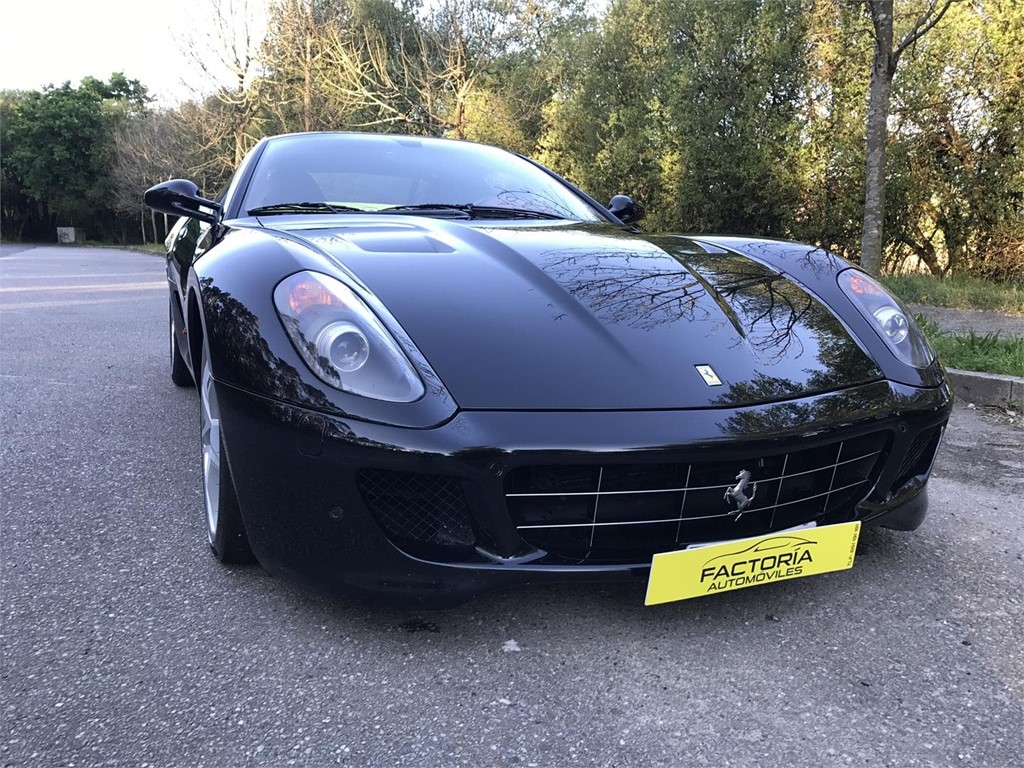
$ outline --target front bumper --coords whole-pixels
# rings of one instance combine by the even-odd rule
[[[856,520],[910,530],[922,522],[927,503],[924,488],[940,434],[952,406],[948,386],[921,390],[886,381],[767,406],[681,411],[599,412],[535,412],[461,411],[440,427],[410,429],[326,416],[218,383],[227,455],[252,549],[266,569],[330,591],[385,597],[389,601],[449,605],[485,591],[529,583],[645,577],[650,565],[650,541],[629,549],[634,532],[677,531],[653,551],[670,551],[693,541],[740,538],[810,521],[826,524]],[[647,483],[651,467],[688,467],[682,507],[700,491],[720,505],[721,488],[690,481],[692,467],[723,468],[730,476],[762,455],[761,486],[748,489],[777,504],[770,514],[716,515],[685,532],[675,519],[643,528],[618,522],[597,524],[599,504],[643,518],[652,499],[671,500],[666,490],[576,492],[509,494],[511,479],[539,465],[564,469],[557,482],[573,482],[590,467],[640,467]],[[435,495],[454,488],[467,520],[427,531],[396,529],[393,518],[379,508],[387,477],[447,478],[427,491]],[[791,456],[804,458],[839,447],[831,468],[868,466],[842,461],[844,445],[860,444],[878,444],[878,459],[844,498],[830,487],[822,502],[781,502],[788,478],[812,473],[784,469]],[[551,497],[552,515],[573,514],[593,496],[593,523],[525,525],[512,497]],[[560,542],[563,530],[592,545],[582,557],[572,541],[554,547],[538,546],[538,534]],[[594,541],[614,531],[616,540],[603,556],[594,556]],[[773,486],[768,478],[783,458],[783,479]],[[404,509],[406,521],[421,507]]]

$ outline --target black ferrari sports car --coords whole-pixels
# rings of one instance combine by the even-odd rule
[[[437,604],[453,603],[493,588],[570,579],[650,578],[657,559],[726,542],[737,561],[694,566],[721,589],[807,574],[817,546],[842,530],[843,567],[850,567],[861,523],[912,531],[926,515],[928,477],[951,407],[951,392],[936,356],[905,308],[867,274],[822,248],[759,238],[639,233],[640,206],[620,195],[606,207],[537,163],[516,154],[468,142],[399,135],[312,133],[265,138],[244,158],[224,192],[210,201],[190,181],[172,180],[146,191],[146,204],[181,217],[166,240],[171,379],[199,390],[206,532],[221,561],[258,560],[266,569],[334,591]],[[782,533],[805,543],[778,556],[756,539]]]

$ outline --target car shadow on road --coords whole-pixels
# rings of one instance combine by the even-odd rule
[[[393,607],[384,602],[313,593],[301,586],[273,577],[257,567],[234,568],[243,583],[262,592],[268,591],[295,622],[333,634],[359,633],[370,636],[421,635],[432,642],[444,637],[457,645],[493,641],[498,637],[528,636],[546,628],[570,627],[587,632],[634,632],[638,624],[654,630],[717,626],[721,632],[742,631],[756,622],[774,624],[790,620],[805,622],[821,620],[822,611],[836,613],[835,605],[850,602],[863,605],[878,597],[878,585],[897,583],[908,563],[916,558],[913,536],[888,531],[864,530],[858,552],[858,560],[852,570],[726,592],[717,595],[651,607],[644,606],[646,583],[642,580],[619,583],[583,583],[556,585],[529,585],[485,594],[452,608]]]

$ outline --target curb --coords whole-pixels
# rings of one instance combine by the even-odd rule
[[[980,406],[995,406],[1004,408],[1019,409],[1024,400],[1024,378],[954,369],[947,369],[947,373],[957,399]]]

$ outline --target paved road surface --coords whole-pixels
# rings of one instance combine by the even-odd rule
[[[257,567],[223,569],[206,550],[200,507],[196,394],[173,387],[166,371],[166,300],[159,257],[114,250],[42,247],[0,254],[0,452],[2,460],[2,636],[0,640],[0,765],[464,765],[1012,766],[1024,755],[1024,483],[1021,430],[978,411],[957,409],[932,483],[932,515],[918,533],[866,532],[853,570],[645,610],[642,586],[537,588],[490,596],[448,613],[412,614],[324,600],[268,576]],[[513,639],[520,651],[502,650]]]

